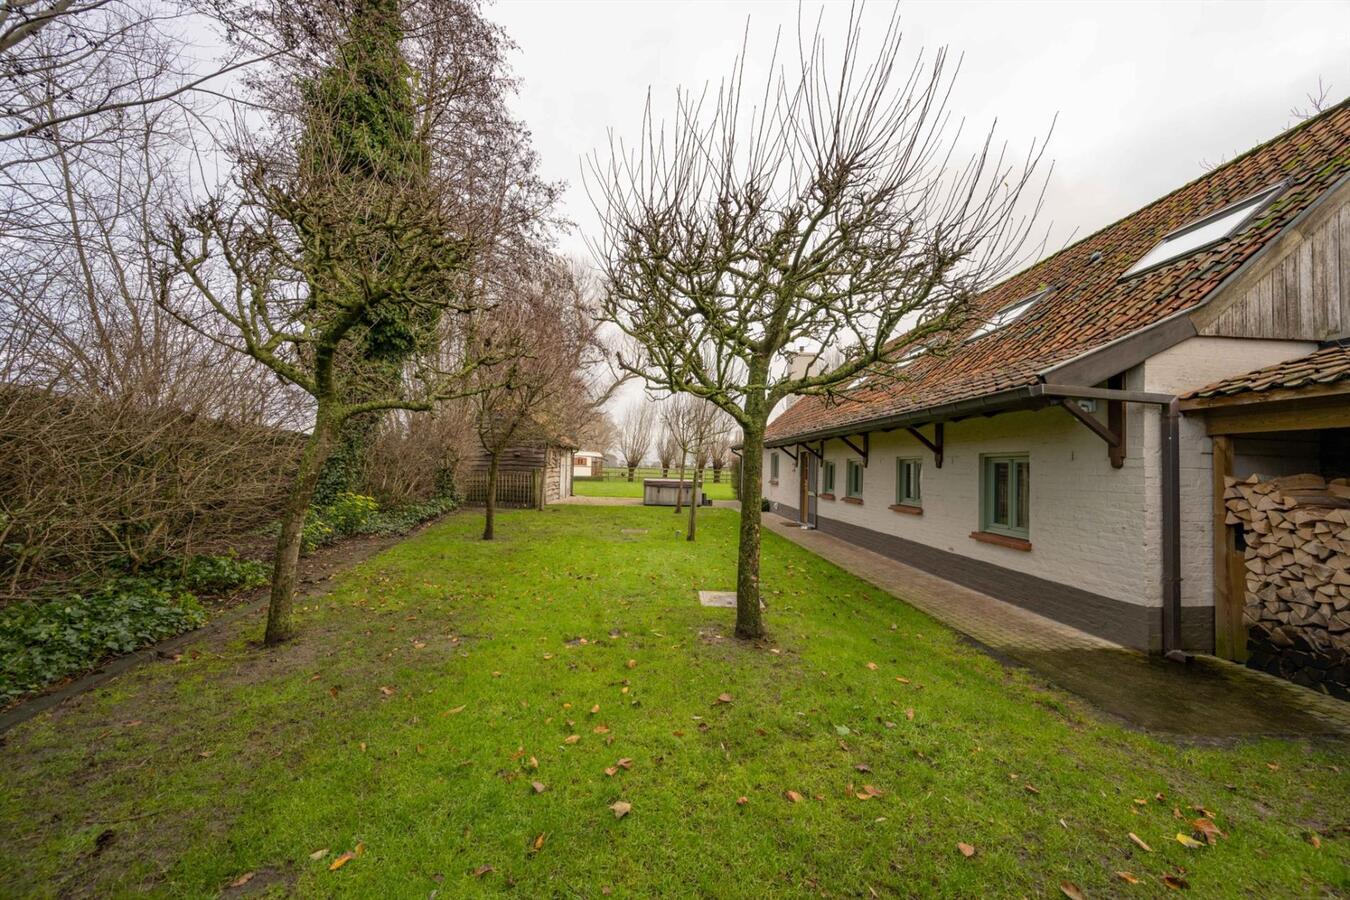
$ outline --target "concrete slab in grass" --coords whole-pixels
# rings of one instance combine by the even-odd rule
[[[735,591],[712,591],[698,590],[699,601],[702,606],[709,607],[735,609],[737,605]],[[767,608],[761,599],[761,609]]]

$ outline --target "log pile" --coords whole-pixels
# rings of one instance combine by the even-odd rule
[[[1350,701],[1350,479],[1326,480],[1316,475],[1297,475],[1263,480],[1260,476],[1225,482],[1226,524],[1241,527],[1244,539],[1245,593],[1244,620],[1248,630],[1249,664]]]

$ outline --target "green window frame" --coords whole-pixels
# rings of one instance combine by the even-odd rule
[[[981,527],[983,531],[1012,537],[1025,538],[1029,537],[1030,513],[1030,471],[1029,456],[1024,454],[982,456]]]
[[[855,460],[848,460],[846,471],[846,496],[861,499],[863,491],[863,465]]]
[[[825,461],[822,466],[823,470],[822,475],[822,492],[828,494],[833,494],[835,489],[835,463],[831,461]]]
[[[898,457],[896,461],[896,505],[914,506],[922,506],[922,462],[920,458],[908,457]]]
[[[779,454],[776,452],[771,452],[770,457],[770,477],[772,482],[777,482],[779,478]]]

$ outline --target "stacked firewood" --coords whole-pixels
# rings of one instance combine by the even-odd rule
[[[1225,492],[1226,524],[1241,526],[1244,538],[1245,592],[1244,614],[1253,664],[1314,687],[1325,682],[1325,689],[1338,695],[1350,680],[1350,544],[1350,479],[1327,480],[1318,475],[1297,475],[1263,480],[1255,475],[1245,480],[1227,479]]]

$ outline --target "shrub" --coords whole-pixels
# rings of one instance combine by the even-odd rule
[[[379,509],[379,504],[373,497],[349,492],[338,493],[332,503],[320,510],[320,516],[333,530],[336,536],[342,536],[361,533]]]
[[[146,572],[148,576],[179,586],[195,594],[220,594],[235,590],[253,588],[266,583],[268,579],[267,567],[257,560],[239,559],[233,552],[223,555],[194,555],[184,559],[166,559]]]
[[[203,625],[207,616],[195,598],[186,591],[173,589],[157,578],[122,577],[97,590],[44,603],[22,602],[0,609],[0,703],[7,703],[22,694],[37,690],[54,681],[87,670],[109,655],[127,653],[165,638]]]

